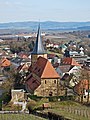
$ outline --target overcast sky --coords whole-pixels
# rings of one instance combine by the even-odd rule
[[[27,21],[39,21],[37,20],[44,21],[58,21],[62,22],[77,21],[90,21],[90,0],[0,0],[0,23],[3,22],[10,22]]]

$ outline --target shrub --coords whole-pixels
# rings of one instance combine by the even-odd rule
[[[8,103],[11,99],[11,95],[9,93],[5,92],[5,94],[4,92],[0,98],[0,110],[2,110],[2,104],[5,105],[3,104],[8,104]]]
[[[15,105],[11,102],[6,105],[3,105],[3,109],[5,110],[12,111],[19,111],[23,108],[22,107],[21,105]]]
[[[47,98],[50,100],[48,101],[53,102],[58,101],[58,97],[56,96],[52,96]]]
[[[35,110],[36,102],[33,100],[31,100],[31,101],[27,103],[27,107],[29,111],[29,113],[33,112]]]
[[[43,97],[42,96],[32,95],[28,95],[29,98],[36,101],[40,101]]]

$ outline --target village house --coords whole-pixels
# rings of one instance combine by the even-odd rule
[[[1,65],[0,65],[2,73],[3,72],[5,71],[3,70],[9,70],[11,65],[11,61],[6,58],[2,58],[1,61]]]
[[[24,90],[22,89],[16,90],[12,89],[11,92],[11,97],[12,95],[11,101],[14,102],[23,102],[26,98],[27,100],[27,97]]]
[[[59,48],[59,44],[54,43],[53,47],[58,49]]]
[[[59,47],[62,53],[64,53],[67,48],[67,46],[65,44],[61,43]]]
[[[70,75],[72,72],[74,74],[80,71],[81,67],[81,65],[76,62],[74,58],[66,57],[65,57],[61,59],[61,63],[60,64],[56,69],[57,73],[62,77],[65,73],[68,73]]]
[[[89,86],[90,86],[88,81],[90,80],[84,79],[80,81],[74,88],[74,92],[78,94],[78,98],[80,102],[87,102],[88,100],[88,93],[89,95],[89,101],[90,99],[90,91]]]
[[[53,48],[54,44],[50,42],[51,43],[47,43],[46,46],[46,48],[51,48],[49,47]]]
[[[89,71],[90,71],[90,58],[88,58],[88,59],[84,61],[83,68],[84,68]]]
[[[61,85],[65,87],[66,89],[67,87],[67,95],[74,95],[73,87],[77,84],[79,83],[79,79],[81,67],[81,65],[80,65],[76,62],[74,58],[66,57],[65,57],[61,59],[61,62],[59,66],[57,67],[56,68],[57,73],[61,76],[61,80],[60,81]]]
[[[68,57],[64,57],[63,59],[62,57],[61,64],[62,65],[70,65],[75,66],[79,66],[81,65],[77,63],[74,58]]]

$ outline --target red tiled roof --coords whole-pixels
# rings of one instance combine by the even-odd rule
[[[26,53],[22,53],[22,52],[18,54],[21,58],[28,58],[28,55]]]
[[[23,70],[28,70],[28,66],[25,64],[21,65],[17,68],[18,71]]]
[[[2,58],[1,65],[3,67],[7,67],[11,65],[11,63],[8,59],[4,58],[3,60]]]
[[[62,64],[68,65],[79,66],[81,65],[77,63],[74,58],[66,57],[62,60]]]
[[[35,66],[32,66],[29,68],[31,73],[27,76],[26,81],[26,83],[28,87],[31,91],[34,91],[41,83],[41,78],[60,78],[60,77],[55,70],[50,62],[46,59],[42,57],[40,57],[36,60],[38,61],[33,65]]]
[[[35,66],[33,67],[35,68],[33,72],[36,72],[34,73],[38,74],[39,77],[44,78],[60,78],[60,77],[55,70],[50,62],[46,59],[42,57],[39,57],[37,61]]]
[[[47,62],[46,66],[42,74],[41,78],[60,78],[60,77],[57,73],[53,67],[50,62]]]
[[[25,55],[20,56],[23,58],[29,58]]]

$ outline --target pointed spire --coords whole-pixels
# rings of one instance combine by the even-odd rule
[[[40,23],[39,23],[37,36],[36,41],[32,54],[44,54],[45,52],[44,47],[42,43],[41,35],[40,28]]]

